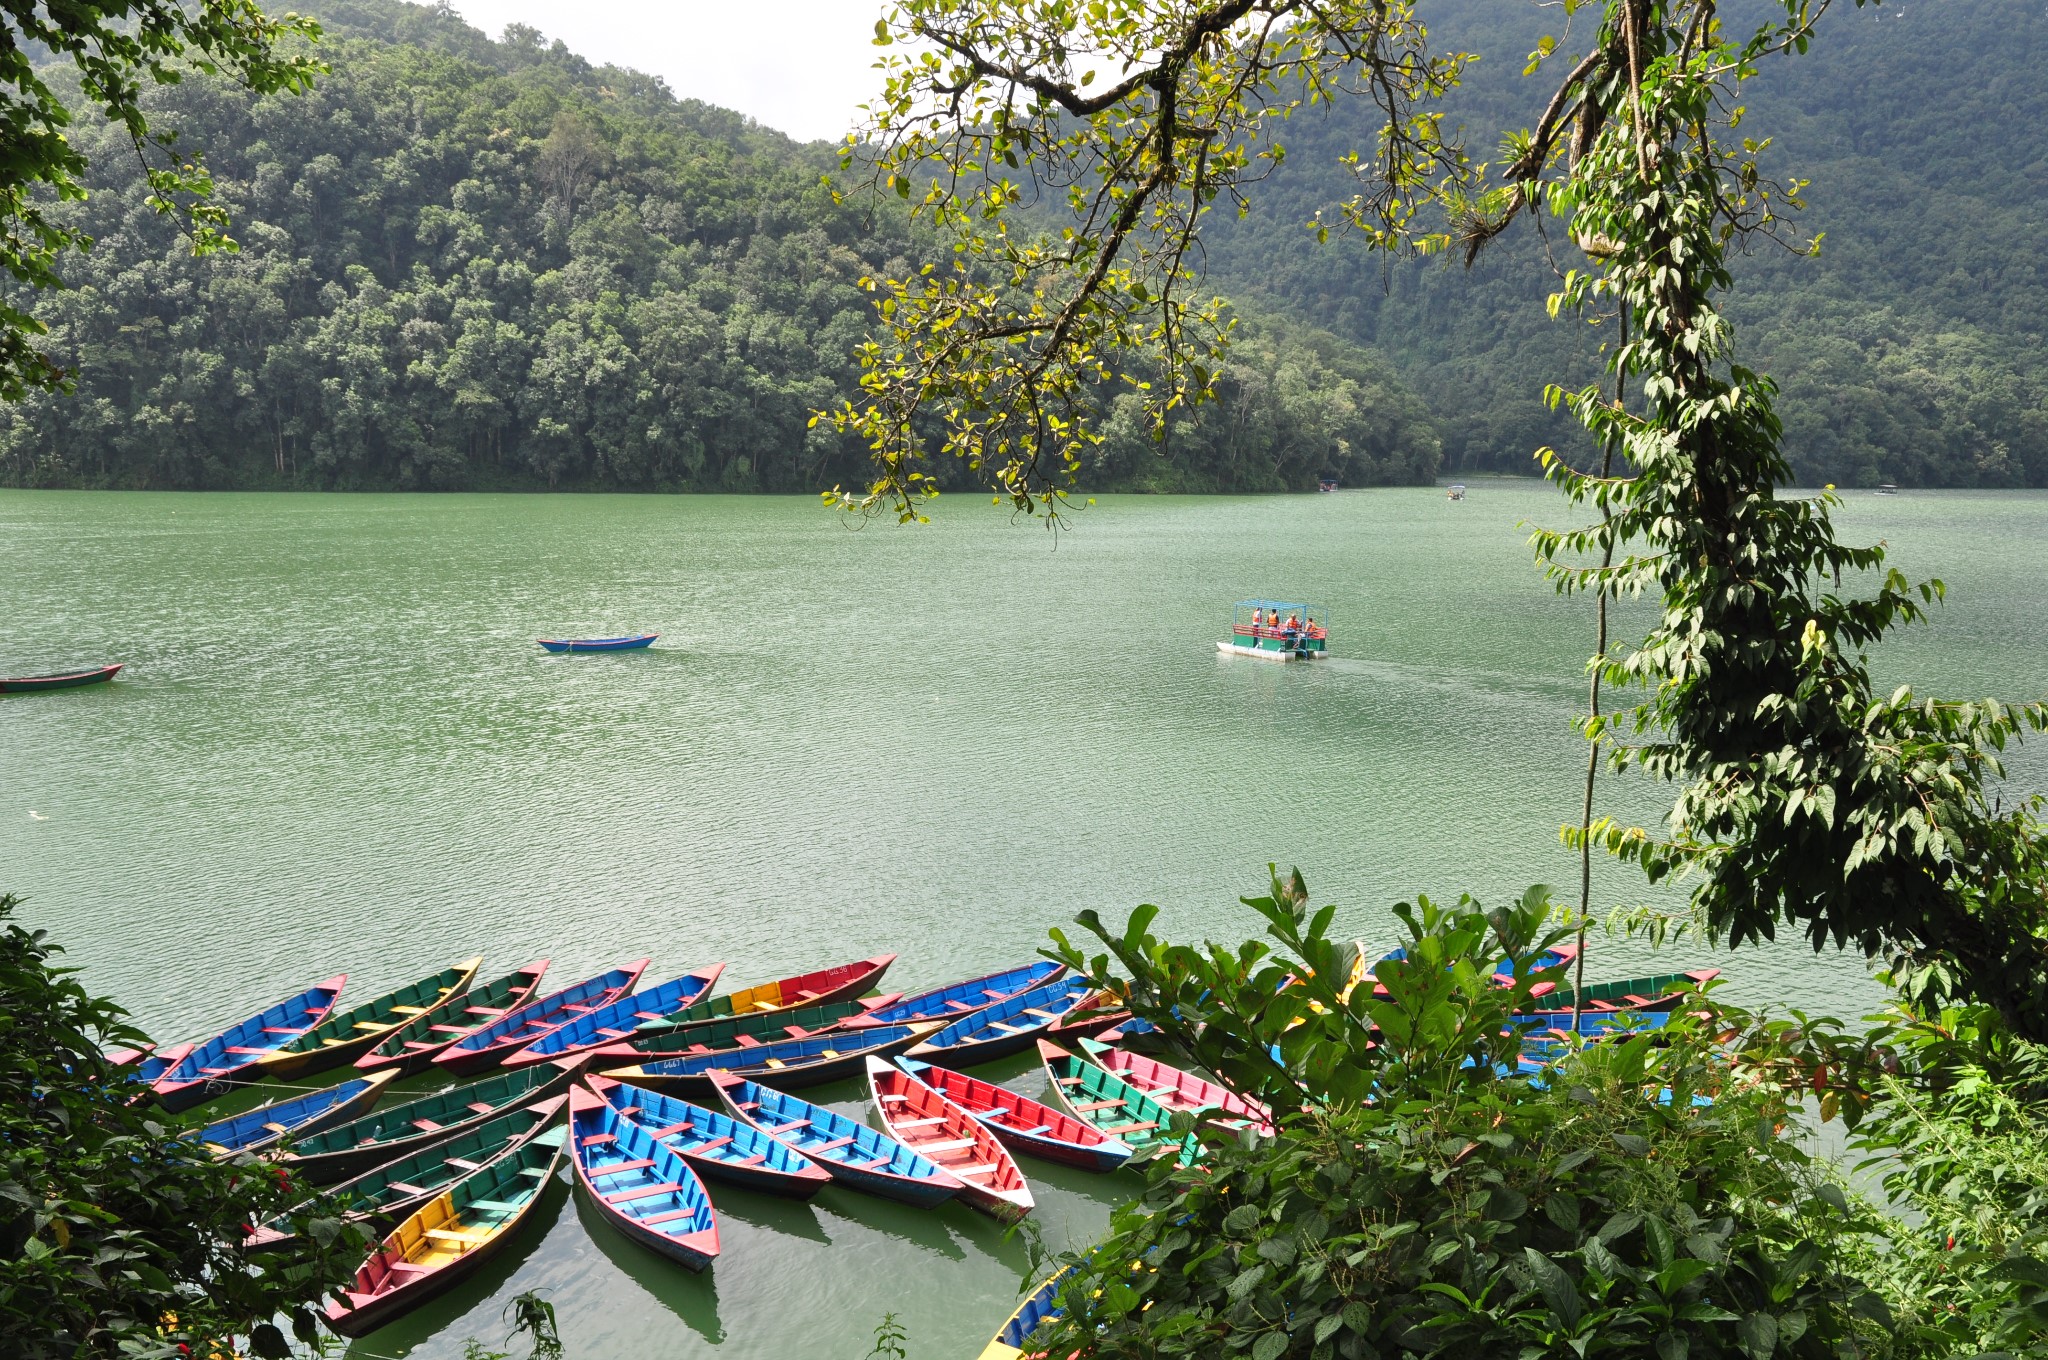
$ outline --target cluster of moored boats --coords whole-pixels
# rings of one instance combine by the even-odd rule
[[[1187,1116],[1200,1111],[1211,1126],[1270,1128],[1270,1112],[1220,1085],[1139,1052],[1152,1028],[1091,982],[1046,959],[907,994],[878,991],[892,954],[712,995],[722,964],[641,989],[644,959],[544,994],[545,959],[480,984],[474,958],[350,1009],[338,1004],[346,977],[330,978],[201,1042],[112,1056],[165,1107],[181,1111],[266,1077],[291,1082],[348,1067],[348,1078],[209,1123],[194,1135],[218,1154],[271,1156],[320,1194],[317,1204],[382,1234],[327,1323],[346,1337],[372,1331],[460,1282],[515,1237],[564,1163],[602,1217],[624,1235],[696,1271],[720,1255],[718,1220],[706,1180],[804,1199],[831,1183],[929,1208],[953,1199],[1009,1223],[1031,1213],[1034,1201],[1018,1155],[1106,1173],[1155,1148],[1191,1161],[1202,1152]],[[1582,1024],[1625,1010],[1634,1024],[1659,1017],[1709,974],[1692,972],[1587,988]],[[1035,1048],[1048,1082],[1045,1102],[959,1070]],[[865,1075],[879,1128],[791,1094],[810,1086]],[[989,1353],[1004,1356],[1045,1314],[1055,1292],[1050,1280],[1011,1319]],[[455,1080],[445,1090],[379,1105],[399,1077],[434,1072]],[[251,1250],[274,1248],[294,1232],[291,1215],[254,1228]],[[1531,1013],[1531,1024],[1572,1024],[1572,997],[1556,1009]]]

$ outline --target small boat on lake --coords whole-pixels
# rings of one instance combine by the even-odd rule
[[[586,1083],[622,1114],[650,1128],[650,1135],[681,1156],[699,1175],[790,1198],[809,1199],[833,1179],[824,1169],[786,1144],[720,1110],[712,1110],[671,1096],[594,1076]]]
[[[768,982],[692,1004],[661,1021],[647,1025],[643,1032],[655,1034],[706,1026],[737,1017],[829,1004],[859,998],[877,986],[897,955],[888,954]]]
[[[537,644],[551,653],[613,652],[648,648],[658,637],[659,633],[607,638],[585,639],[540,639]]]
[[[1065,965],[1049,960],[1039,960],[1030,964],[981,975],[916,993],[871,1012],[875,1023],[895,1024],[919,1020],[944,1019],[950,1022],[1052,981],[1066,973]]]
[[[504,1058],[504,1066],[514,1068],[545,1062],[621,1041],[633,1035],[641,1025],[660,1021],[689,1006],[713,986],[725,966],[721,962],[689,973],[655,987],[624,995],[606,1005],[583,1012]]]
[[[258,1060],[318,1025],[331,1011],[346,981],[346,973],[326,980],[239,1023],[203,1042],[195,1043],[151,1081],[151,1089],[164,1108],[173,1112],[185,1110],[261,1075]]]
[[[591,1065],[596,1069],[688,1054],[699,1054],[789,1039],[807,1038],[830,1030],[872,1027],[871,1002],[894,998],[868,998],[793,1009],[777,1009],[720,1020],[695,1023],[683,1028],[648,1027],[625,1040],[595,1050]]]
[[[1539,984],[1535,990],[1537,1004],[1525,1009],[1524,1014],[1569,1015],[1576,1007],[1586,1013],[1619,1011],[1658,1012],[1675,1010],[1688,996],[1697,995],[1697,989],[1721,975],[1719,969],[1703,969],[1674,974],[1663,974],[1605,983],[1591,984],[1584,989],[1583,1006],[1574,1007],[1575,992]]]
[[[379,1236],[461,1180],[545,1131],[563,1115],[567,1101],[567,1092],[515,1109],[376,1167],[323,1192],[320,1197],[264,1224],[244,1242],[252,1250],[271,1249],[293,1239],[292,1216],[322,1207],[346,1220],[371,1226]]]
[[[1041,1324],[1063,1315],[1058,1303],[1058,1295],[1072,1269],[1070,1265],[1034,1287],[981,1353],[977,1360],[1026,1360],[1025,1348]]]
[[[570,1146],[578,1183],[601,1215],[624,1235],[696,1272],[713,1263],[720,1249],[717,1219],[708,1194],[685,1158],[652,1136],[652,1131],[596,1093],[580,1086],[570,1092]]]
[[[954,1068],[969,1066],[1025,1050],[1044,1032],[1098,994],[1094,984],[1084,977],[1058,979],[959,1019],[910,1050],[910,1056],[935,1061]],[[1104,1012],[1099,1023],[1105,1029],[1124,1017],[1116,1012]]]
[[[1305,604],[1253,599],[1235,603],[1230,639],[1216,643],[1219,652],[1278,662],[1326,659],[1329,616]]]
[[[530,1002],[550,964],[542,958],[484,986],[449,998],[393,1030],[354,1063],[358,1070],[366,1072],[394,1068],[407,1075],[427,1070],[433,1063],[433,1059],[450,1045]]]
[[[463,1077],[495,1067],[516,1052],[563,1025],[608,1005],[630,993],[651,960],[643,958],[622,968],[606,971],[518,1008],[460,1038],[433,1057],[434,1063],[449,1073]]]
[[[937,1091],[985,1125],[1010,1150],[1090,1171],[1109,1172],[1119,1168],[1132,1156],[1132,1148],[1079,1119],[999,1085],[909,1058],[898,1058],[897,1065]]]
[[[1070,1114],[1128,1145],[1135,1153],[1178,1143],[1183,1165],[1199,1159],[1202,1150],[1194,1135],[1177,1130],[1174,1113],[1124,1078],[1047,1041],[1039,1040],[1036,1047],[1048,1074],[1056,1099]]]
[[[784,1143],[821,1165],[834,1179],[852,1188],[923,1207],[933,1207],[955,1196],[963,1186],[959,1180],[913,1150],[861,1122],[742,1078],[721,1074],[713,1079],[718,1098],[732,1115]]]
[[[533,1217],[533,1209],[560,1166],[565,1130],[558,1125],[532,1137],[514,1150],[482,1166],[424,1204],[386,1236],[343,1292],[345,1300],[326,1304],[325,1319],[330,1328],[345,1337],[363,1337],[473,1276],[508,1244]]]
[[[1269,1136],[1273,1133],[1271,1111],[1262,1104],[1239,1095],[1228,1088],[1152,1058],[1083,1038],[1080,1042],[1083,1052],[1097,1065],[1135,1085],[1150,1099],[1175,1113],[1232,1116]]]
[[[708,1094],[717,1076],[730,1074],[774,1080],[778,1087],[802,1088],[860,1074],[866,1057],[892,1057],[919,1043],[937,1029],[936,1021],[913,1025],[842,1028],[807,1037],[752,1044],[603,1069],[602,1075],[648,1089],[679,1095]]]
[[[218,1156],[268,1151],[283,1141],[349,1121],[374,1105],[397,1074],[379,1073],[289,1099],[274,1101],[205,1126],[194,1136]]]
[[[866,1060],[868,1083],[880,1120],[890,1135],[962,1182],[957,1198],[1005,1223],[1020,1222],[1036,1205],[1021,1170],[990,1129],[919,1078],[890,1063],[872,1057]]]
[[[122,669],[125,663],[115,664],[76,671],[30,676],[0,678],[0,693],[22,693],[75,688],[108,682]]]
[[[481,1081],[430,1094],[341,1123],[299,1140],[285,1155],[286,1163],[307,1183],[318,1186],[341,1182],[430,1146],[441,1144],[508,1112],[566,1092],[584,1062],[580,1055],[545,1064],[492,1074]],[[397,1076],[395,1070],[387,1069],[378,1076]]]
[[[394,1029],[468,988],[483,960],[476,956],[368,1002],[328,1016],[322,1022],[256,1061],[262,1075],[291,1082],[354,1061]]]

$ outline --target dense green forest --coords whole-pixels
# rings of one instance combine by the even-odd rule
[[[914,265],[921,251],[898,216],[833,201],[821,179],[837,162],[832,147],[800,144],[629,71],[595,67],[527,29],[492,42],[451,13],[382,0],[336,0],[311,7],[329,30],[320,52],[333,68],[309,97],[253,97],[216,80],[192,79],[152,96],[155,118],[204,150],[242,250],[199,260],[145,201],[147,190],[119,133],[83,120],[77,132],[101,185],[77,211],[97,245],[63,266],[69,290],[34,300],[54,359],[77,373],[76,390],[0,408],[0,479],[18,485],[383,488],[585,487],[807,491],[864,480],[865,449],[808,421],[852,388],[850,353],[872,316],[862,274]],[[1351,483],[1427,480],[1436,471],[1439,444],[1423,406],[1365,351],[1329,336],[1272,324],[1252,331],[1226,376],[1222,401],[1179,426],[1163,450],[1119,410],[1090,487],[1301,489],[1326,472]],[[964,468],[936,469],[951,486],[965,484]]]
[[[18,485],[385,488],[600,487],[809,491],[864,478],[864,450],[808,419],[852,388],[849,350],[870,324],[864,272],[912,266],[929,251],[896,216],[862,202],[834,203],[820,182],[836,158],[626,70],[593,66],[528,29],[491,41],[450,12],[382,0],[320,0],[331,72],[310,97],[256,97],[198,78],[151,96],[156,115],[206,152],[243,250],[200,260],[155,212],[122,138],[85,119],[76,130],[101,184],[76,212],[98,245],[63,265],[70,290],[35,300],[53,358],[78,373],[77,390],[0,408],[0,482]],[[2048,485],[2048,164],[2037,129],[2048,121],[2048,14],[2019,0],[1958,0],[1831,15],[1814,52],[1755,81],[1750,123],[1774,133],[1780,170],[1813,180],[1807,224],[1828,234],[1818,260],[1769,249],[1742,258],[1735,315],[1743,359],[1778,378],[1792,458],[1803,480],[1847,484]],[[1217,403],[1176,424],[1164,448],[1146,437],[1131,398],[1112,399],[1090,489],[1248,490],[1426,480],[1440,471],[1525,470],[1538,444],[1570,445],[1576,427],[1541,404],[1544,383],[1587,381],[1600,334],[1546,318],[1550,247],[1526,220],[1472,267],[1378,259],[1339,235],[1319,247],[1304,224],[1349,191],[1341,155],[1365,144],[1371,110],[1357,101],[1286,125],[1287,163],[1257,191],[1249,219],[1210,218],[1211,279],[1248,313]],[[1530,116],[1523,58],[1561,11],[1497,0],[1432,0],[1441,40],[1482,53],[1455,101],[1475,153]],[[941,466],[943,485],[968,485],[964,468]]]
[[[1811,180],[1802,227],[1826,233],[1817,259],[1766,246],[1735,259],[1739,290],[1731,306],[1740,361],[1777,379],[1789,453],[1802,482],[2048,486],[2048,144],[2048,12],[2031,0],[1951,0],[1939,5],[1836,6],[1806,57],[1770,59],[1746,89],[1745,131],[1775,139],[1766,161],[1777,176]],[[1374,107],[1359,99],[1299,115],[1284,128],[1287,162],[1255,191],[1252,216],[1240,222],[1217,217],[1207,246],[1214,281],[1233,295],[1302,316],[1381,353],[1427,402],[1443,436],[1446,471],[1529,470],[1532,449],[1582,439],[1573,421],[1542,406],[1545,382],[1588,383],[1600,334],[1546,316],[1543,304],[1557,270],[1578,262],[1555,231],[1548,245],[1526,218],[1467,271],[1456,262],[1387,263],[1336,233],[1320,248],[1304,224],[1355,189],[1341,155],[1370,149]],[[1564,9],[1498,0],[1429,0],[1431,31],[1446,45],[1482,54],[1452,102],[1472,154],[1488,156],[1499,129],[1528,126],[1555,72],[1524,78],[1526,59],[1544,33],[1562,34]],[[1725,22],[1745,32],[1754,8],[1724,6]]]

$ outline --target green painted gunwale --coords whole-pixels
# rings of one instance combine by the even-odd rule
[[[437,1026],[451,1023],[451,1016],[458,1017],[451,1027],[473,1027],[495,1018],[510,1007],[507,1003],[516,996],[521,1004],[531,996],[543,974],[533,973],[534,965],[529,964],[478,989],[452,995],[399,1028],[388,1033],[365,1057],[391,1059],[403,1057],[408,1043],[424,1040]],[[488,1009],[492,1014],[479,1014],[479,1009]]]
[[[402,1104],[382,1109],[295,1142],[287,1159],[314,1184],[340,1180],[423,1147],[439,1145],[456,1134],[566,1090],[581,1065],[572,1063],[544,1064],[494,1074],[482,1081],[454,1086]],[[349,1167],[338,1174],[323,1174],[338,1163]],[[366,1163],[346,1154],[358,1153],[373,1160]],[[425,1121],[438,1127],[422,1130],[416,1121]],[[473,1105],[488,1105],[488,1110],[477,1111]]]
[[[630,1038],[598,1052],[623,1060],[622,1049],[646,1056],[676,1056],[698,1048],[715,1049],[735,1047],[742,1037],[759,1039],[797,1037],[786,1032],[793,1027],[814,1032],[864,1014],[870,1007],[859,999],[791,1010],[772,1010],[700,1023],[685,1018],[707,1002],[670,1018],[679,1024],[645,1028]]]
[[[372,1040],[388,1033],[392,1025],[405,1018],[399,1012],[400,1007],[418,1007],[429,1011],[463,991],[482,963],[480,956],[436,973],[328,1018],[279,1048],[261,1062],[265,1070],[277,1076],[307,1075],[344,1061],[352,1061]]]
[[[1066,1112],[1141,1153],[1168,1144],[1179,1143],[1183,1165],[1199,1160],[1202,1150],[1194,1134],[1174,1135],[1176,1115],[1112,1072],[1063,1050],[1057,1054],[1043,1053],[1044,1063],[1053,1080],[1054,1097]],[[1154,1129],[1111,1133],[1112,1128],[1134,1122],[1152,1122]],[[1116,1106],[1090,1110],[1081,1110],[1080,1105],[1104,1100],[1121,1102]],[[1079,1077],[1079,1084],[1070,1088],[1059,1080],[1066,1077]]]

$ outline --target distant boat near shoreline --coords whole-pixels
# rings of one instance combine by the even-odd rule
[[[537,644],[550,653],[586,652],[610,652],[648,648],[660,634],[640,635],[593,639],[539,639]]]
[[[0,678],[0,693],[32,692],[73,688],[108,682],[122,669],[125,663],[114,664],[79,671],[20,677]]]

